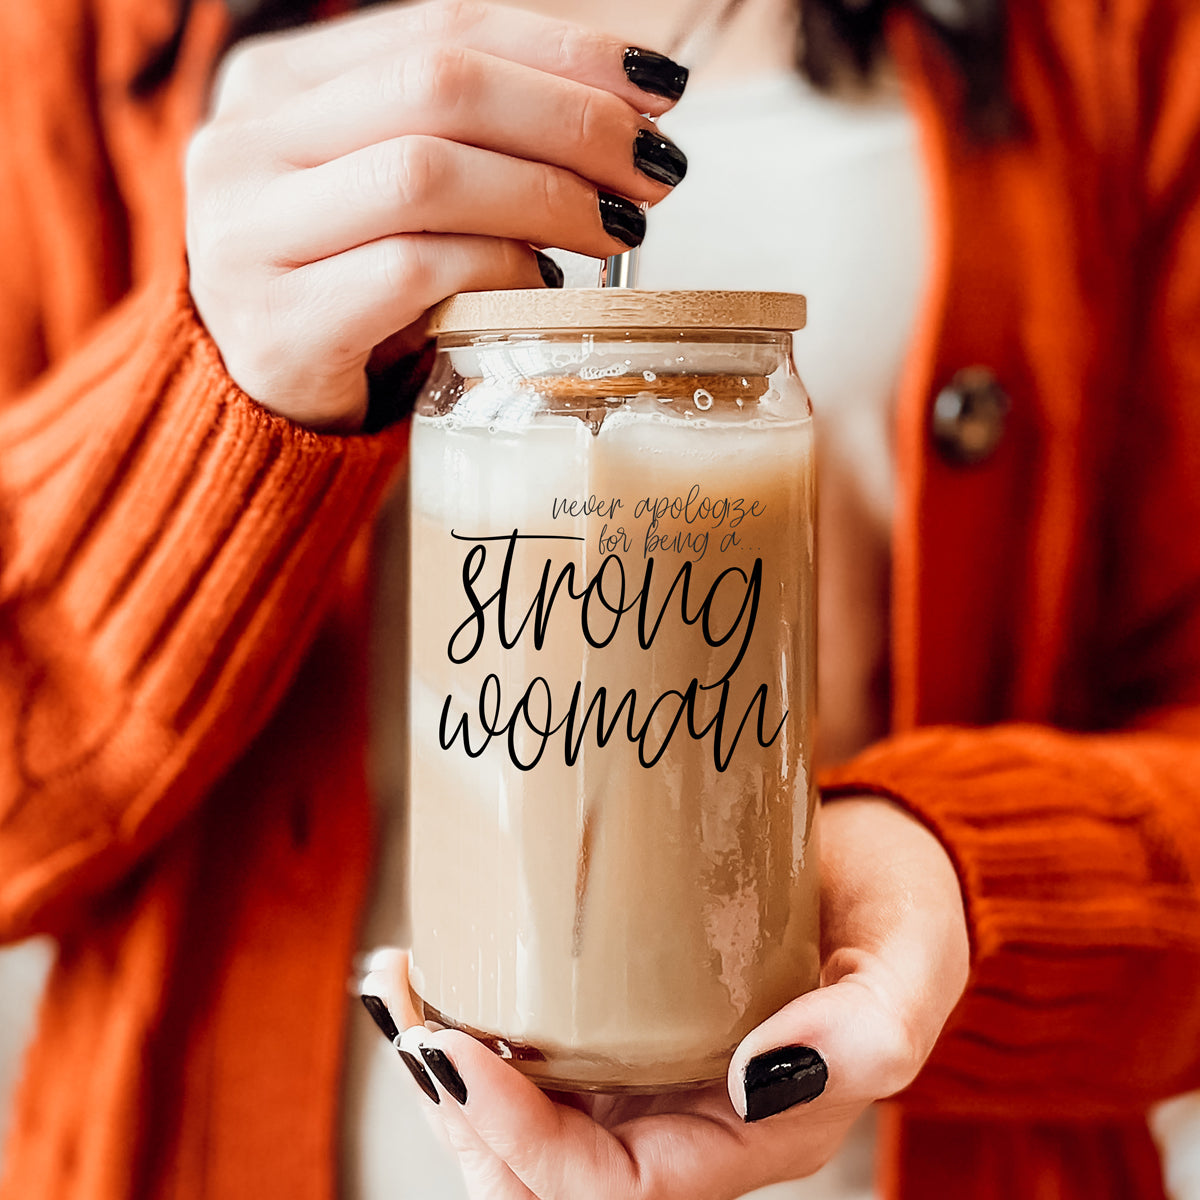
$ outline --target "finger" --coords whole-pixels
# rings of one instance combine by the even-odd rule
[[[409,983],[409,954],[405,951],[387,948],[375,951],[361,987],[369,1013],[396,1047],[403,1067],[418,1086],[426,1112],[448,1146],[456,1154],[471,1195],[496,1200],[533,1200],[529,1191],[479,1137],[461,1114],[461,1106],[468,1098],[465,1086],[452,1063],[430,1042]],[[384,1007],[372,1002],[377,998]]]
[[[827,982],[867,964],[871,969],[869,978],[880,983],[911,1017],[918,1040],[930,1049],[967,983],[969,953],[961,889],[952,863],[931,831],[889,801],[874,797],[840,800],[825,807],[821,813],[822,937],[827,946],[859,948],[857,952],[840,951],[831,955],[822,972]]]
[[[591,1181],[557,1169],[565,1132],[582,1128],[588,1138],[597,1127],[584,1112],[556,1104],[543,1092],[473,1038],[457,1030],[430,1031],[419,1023],[409,980],[409,955],[391,950],[372,961],[373,973],[367,977],[410,1025],[398,1039],[398,1045],[424,1062],[438,1090],[438,1112],[472,1186],[472,1194],[499,1200],[528,1200],[532,1196],[586,1195]],[[575,1183],[574,1192],[558,1190],[566,1179]],[[617,1190],[610,1194],[633,1197],[631,1190]],[[521,1168],[530,1177],[523,1182],[518,1175]],[[615,1141],[601,1131],[621,1156]]]
[[[845,975],[839,981],[798,998],[748,1034],[733,1056],[727,1076],[728,1093],[738,1114],[751,1124],[785,1114],[810,1122],[841,1118],[875,1100],[895,1093],[913,1081],[924,1056],[888,989],[873,980],[871,969],[863,968]]]
[[[350,247],[401,233],[458,233],[555,246],[597,258],[624,251],[645,230],[644,216],[634,204],[610,193],[602,210],[596,186],[568,171],[430,137],[416,136],[375,145],[320,167],[279,176],[263,193],[255,211],[237,235],[282,266],[296,266],[334,255]]]
[[[286,165],[314,167],[375,143],[410,134],[423,134],[474,145],[516,157],[558,165],[647,201],[659,201],[683,175],[687,162],[671,142],[654,154],[648,139],[664,140],[647,119],[610,93],[474,51],[442,47],[423,55],[414,51],[387,62],[365,64],[301,96],[259,125],[263,144]]]
[[[403,952],[387,949],[374,952],[371,968],[360,982],[361,1000],[367,1012],[385,1038],[390,1042],[407,1071],[429,1102],[439,1104],[438,1092],[413,1047],[403,1044],[403,1030],[421,1028],[413,997],[407,987]],[[431,1120],[431,1126],[440,1132],[440,1126]]]
[[[611,92],[637,111],[656,116],[670,109],[681,94],[687,78],[686,70],[662,56],[640,49],[628,55],[630,48],[622,40],[566,22],[507,7],[439,0],[430,4],[384,6],[365,13],[318,24],[304,32],[250,39],[226,56],[216,90],[218,108],[227,111],[249,108],[265,112],[264,105],[317,86],[370,60],[392,61],[416,48],[452,43]]]
[[[299,314],[297,338],[320,336],[323,328],[331,329],[354,360],[394,332],[407,326],[432,305],[458,292],[545,286],[534,253],[527,244],[502,239],[449,235],[421,234],[382,238],[292,271],[277,281],[282,292],[294,295]]]
[[[967,951],[959,888],[951,865],[931,833],[886,800],[843,800],[822,812],[821,842],[823,938],[836,947],[822,966],[822,987],[797,999],[748,1034],[733,1056],[726,1083],[736,1110],[751,1122],[803,1113],[806,1122],[853,1109],[901,1090],[914,1080],[963,989],[967,971]]]
[[[391,947],[381,947],[371,953],[361,988],[362,993],[376,996],[383,1000],[397,1027],[397,1033],[411,1026],[422,1024],[423,1019],[408,983],[408,951]],[[395,1033],[391,1033],[388,1038],[394,1038]]]
[[[432,305],[456,292],[545,286],[537,260],[529,245],[497,239],[441,235],[410,235],[380,239],[283,274],[271,281],[269,299],[260,307],[272,315],[274,327],[271,337],[238,339],[236,328],[220,343],[228,370],[246,392],[268,406],[286,405],[296,421],[315,424],[327,419],[326,407],[347,411],[352,406],[347,392],[353,387],[365,398],[365,366],[373,347],[418,319]],[[222,317],[219,305],[204,305],[200,313],[218,338]]]
[[[464,1111],[472,1102],[470,1093],[452,1058],[436,1043],[435,1038],[424,1026],[414,1026],[404,1032],[400,1043],[404,1051],[422,1064],[429,1080],[437,1095],[437,1103],[432,1107],[446,1140],[457,1156],[469,1194],[482,1200],[535,1200],[535,1196],[479,1134]]]
[[[593,1195],[619,1196],[635,1200],[640,1194],[630,1159],[620,1142],[578,1109],[555,1103],[548,1095],[474,1039],[456,1030],[439,1030],[422,1038],[428,1048],[440,1052],[453,1064],[466,1089],[466,1102],[443,1114],[450,1131],[460,1122],[539,1200],[570,1200]]]

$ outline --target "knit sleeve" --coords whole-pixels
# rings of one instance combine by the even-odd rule
[[[1008,725],[985,730],[940,727],[917,730],[883,742],[824,778],[825,797],[867,793],[889,796],[932,829],[950,854],[963,887],[974,967],[968,991],[906,1103],[918,1111],[1050,1118],[1118,1115],[1200,1085],[1200,826],[1200,744],[1195,737],[1153,732],[1084,736],[1034,726]]]
[[[348,549],[369,518],[404,450],[404,426],[370,437],[318,436],[265,411],[233,385],[177,280],[149,285],[120,306],[85,345],[0,413],[0,937],[12,939],[55,925],[83,900],[117,879],[182,819],[253,738],[288,682],[338,582]]]

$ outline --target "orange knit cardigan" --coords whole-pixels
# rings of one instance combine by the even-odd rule
[[[317,437],[261,410],[233,385],[189,305],[182,270],[180,157],[225,27],[217,0],[197,0],[174,79],[150,100],[133,99],[128,81],[172,27],[174,0],[41,0],[0,6],[0,938],[50,931],[60,944],[4,1162],[3,1200],[332,1198],[347,977],[371,861],[371,813],[364,776],[364,611],[372,514],[406,447],[403,426],[373,437]],[[953,856],[965,892],[975,961],[970,987],[924,1073],[889,1114],[882,1174],[889,1197],[1134,1200],[1162,1196],[1158,1162],[1143,1119],[1149,1103],[1200,1084],[1200,7],[1183,0],[1010,0],[1013,90],[1026,118],[1023,138],[979,148],[955,124],[955,81],[938,48],[900,20],[891,38],[920,120],[934,210],[934,277],[906,372],[895,432],[901,484],[894,545],[894,735],[826,778],[827,795],[867,789],[895,797],[935,830]],[[986,363],[1013,398],[1006,436],[986,464],[952,468],[930,448],[930,399],[958,367]]]

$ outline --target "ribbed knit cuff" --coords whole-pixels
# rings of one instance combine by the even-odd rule
[[[1008,725],[986,730],[932,727],[893,737],[821,777],[823,797],[875,794],[890,798],[931,829],[952,859],[963,890],[972,948],[972,982],[936,1053],[912,1093],[939,1111],[1026,1111],[1070,1103],[1078,1113],[1124,1113],[1197,1083],[1197,1041],[1182,1049],[1200,1030],[1193,997],[1200,982],[1200,919],[1196,891],[1200,747],[1152,735],[1079,736],[1035,726]],[[1138,1048],[1157,1024],[1164,1051],[1152,1061]]]

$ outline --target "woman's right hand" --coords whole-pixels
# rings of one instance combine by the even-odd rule
[[[555,246],[602,258],[641,241],[645,221],[636,204],[659,202],[682,175],[686,162],[643,114],[660,115],[676,101],[687,72],[642,51],[627,60],[625,44],[613,38],[503,6],[435,0],[420,5],[391,5],[354,17],[242,42],[229,53],[218,76],[211,115],[192,140],[187,159],[188,250],[192,297],[235,382],[264,406],[312,428],[353,432],[366,411],[366,365],[375,348],[412,328],[429,306],[458,291],[542,286],[543,274],[533,246]]]

